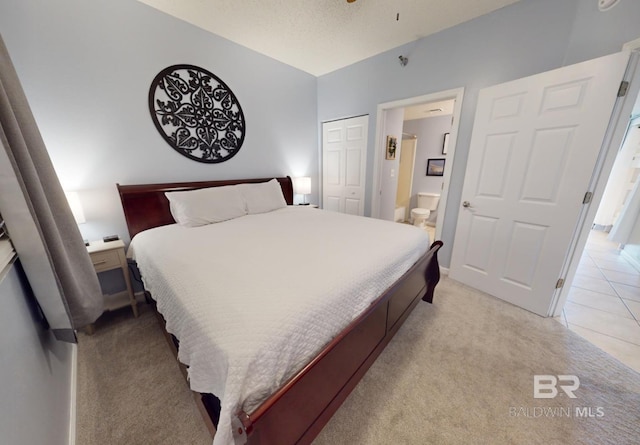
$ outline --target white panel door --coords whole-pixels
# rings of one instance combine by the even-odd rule
[[[323,209],[357,215],[364,216],[364,205],[368,116],[347,119],[323,123]]]
[[[450,272],[452,278],[543,316],[549,315],[556,284],[569,248],[603,141],[629,57],[629,53],[619,53],[480,90],[462,195],[462,203],[455,235]]]

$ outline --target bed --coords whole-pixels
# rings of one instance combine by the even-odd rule
[[[214,444],[279,444],[310,443],[359,381],[421,298],[430,303],[439,277],[437,254],[442,242],[429,243],[428,236],[417,228],[373,219],[333,213],[304,206],[293,206],[293,189],[290,177],[243,180],[117,186],[132,242],[128,253],[138,264],[147,291],[151,293],[185,371],[210,431],[215,432]],[[240,187],[249,213],[234,217],[214,215],[219,221],[186,227],[177,206],[188,191],[236,193]],[[265,207],[263,195],[251,201],[251,192],[275,185],[283,202]],[[211,407],[211,393],[221,401],[220,412]],[[336,255],[347,247],[351,254]]]

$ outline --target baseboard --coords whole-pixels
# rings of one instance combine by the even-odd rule
[[[449,268],[444,267],[440,266],[440,271],[441,275],[443,275],[448,276],[449,272]]]
[[[77,408],[77,367],[78,363],[77,356],[77,344],[72,344],[71,370],[70,381],[70,399],[69,441],[69,445],[76,445],[76,430]]]

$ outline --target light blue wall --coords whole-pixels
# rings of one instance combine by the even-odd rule
[[[440,256],[443,265],[449,265],[478,90],[484,87],[618,51],[624,43],[640,36],[640,1],[624,0],[610,12],[598,13],[595,0],[522,0],[516,4],[321,77],[316,78],[161,13],[134,0],[0,0],[0,28],[53,161],[65,188],[80,190],[89,223],[80,227],[86,237],[93,239],[112,233],[126,238],[126,229],[114,183],[129,183],[232,178],[289,174],[310,176],[314,179],[311,201],[317,203],[319,140],[319,121],[368,114],[375,123],[378,104],[464,86],[465,94],[442,238],[446,244]],[[0,415],[3,437],[7,443],[66,443],[68,412],[49,408],[68,404],[70,345],[53,342],[47,332],[40,331],[32,318],[15,271],[0,283],[3,351]],[[190,63],[207,68],[227,83],[239,99],[248,122],[244,147],[232,160],[219,164],[200,164],[179,155],[164,142],[153,126],[147,108],[147,93],[152,79],[162,68],[177,63]],[[371,185],[376,127],[369,125],[367,183]],[[405,68],[397,63],[400,53],[410,58]],[[371,190],[369,186],[366,212],[370,212]]]
[[[620,51],[624,43],[640,38],[640,1],[634,0],[621,0],[617,6],[606,12],[599,12],[596,1],[588,0],[578,0],[576,17],[568,45],[564,64],[569,65]]]
[[[314,180],[311,201],[317,203],[319,122],[345,117],[368,114],[375,123],[377,104],[459,87],[466,88],[442,238],[445,243],[441,256],[443,265],[449,264],[478,90],[484,87],[614,52],[639,35],[640,1],[624,0],[609,12],[599,13],[596,0],[527,0],[317,78],[168,16],[134,0],[93,1],[71,0],[44,2],[33,0],[3,0],[0,4],[0,27],[55,165],[66,189],[80,189],[89,223],[80,227],[86,238],[95,239],[110,233],[126,237],[126,228],[113,183],[148,182],[286,174],[311,176]],[[191,63],[203,66],[222,78],[239,98],[247,119],[247,138],[239,154],[227,162],[213,165],[196,163],[176,153],[161,138],[151,123],[145,99],[150,82],[159,70],[174,63]],[[366,214],[370,214],[376,127],[369,125],[367,171]],[[400,53],[410,58],[408,66],[401,67],[397,59]]]
[[[63,445],[69,444],[71,397],[72,352],[75,345],[56,341],[50,330],[45,330],[40,323],[35,300],[26,282],[17,265],[12,265],[0,283],[0,444],[40,444]]]
[[[80,189],[88,223],[80,226],[85,238],[96,239],[113,233],[127,238],[126,226],[114,183],[139,183],[238,178],[278,175],[305,175],[314,178],[312,202],[317,202],[317,179],[318,171],[316,78],[310,75],[169,16],[134,0],[62,0],[50,1],[28,0],[1,0],[0,5],[0,28],[56,169],[65,189]],[[147,100],[150,83],[160,70],[176,63],[188,63],[203,67],[220,77],[232,90],[239,100],[246,118],[246,138],[240,152],[228,161],[218,164],[202,164],[180,155],[163,140],[151,121]]]
[[[378,104],[461,87],[465,88],[459,131],[442,234],[444,245],[440,257],[442,265],[449,267],[478,92],[481,88],[560,67],[566,64],[619,51],[624,43],[640,36],[640,1],[624,0],[610,12],[602,13],[596,11],[596,0],[522,0],[517,3],[492,13],[320,77],[318,81],[318,118],[322,121],[353,115],[370,114],[374,123]],[[369,131],[369,148],[367,162],[367,183],[372,184],[376,127],[371,125]],[[401,53],[410,59],[407,67],[401,67],[397,59]],[[370,213],[371,187],[366,196],[367,203],[366,212]]]
[[[105,235],[116,234],[127,240],[128,236],[115,183],[143,183],[290,175],[314,178],[311,202],[317,203],[318,173],[317,81],[315,77],[163,14],[135,0],[63,0],[49,1],[27,0],[0,0],[0,29],[63,187],[69,190],[79,190],[88,222],[79,227],[85,238],[98,239]],[[72,366],[68,344],[52,341],[49,332],[36,331],[13,272],[0,286],[0,312],[2,331],[2,364],[0,368],[0,442],[8,444],[68,444],[69,373]],[[238,154],[228,161],[218,164],[202,164],[181,156],[162,139],[152,123],[147,104],[147,96],[151,81],[161,69],[180,62],[202,66],[220,77],[233,91],[243,107],[247,130],[244,144]],[[118,275],[102,279],[105,289],[114,292],[123,288]]]

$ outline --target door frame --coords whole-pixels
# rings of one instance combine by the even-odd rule
[[[436,228],[435,239],[440,239],[442,230],[448,195],[451,174],[455,157],[455,148],[458,134],[464,91],[462,87],[394,101],[378,104],[377,111],[374,148],[373,181],[371,201],[371,216],[379,219],[380,211],[380,204],[382,177],[382,164],[386,138],[384,134],[384,124],[387,111],[425,103],[454,99],[453,122],[450,132],[447,158],[451,162],[446,162],[443,177],[443,185],[436,220]]]
[[[576,224],[576,228],[563,265],[560,276],[564,278],[564,285],[555,291],[550,308],[549,316],[559,316],[568,298],[570,288],[581,259],[594,220],[616,157],[626,134],[631,118],[632,111],[640,92],[640,53],[637,48],[631,54],[623,80],[630,82],[629,88],[625,96],[615,104],[596,165],[588,188],[593,194],[592,201],[587,205],[583,206]],[[640,46],[640,38],[635,42]],[[630,50],[626,45],[624,50]]]
[[[401,140],[399,158],[402,159],[402,155],[404,152],[402,145],[406,141],[410,141],[414,144],[412,149],[413,153],[412,165],[411,166],[409,184],[409,201],[410,201],[413,188],[415,166],[415,162],[417,147],[417,136],[413,135],[411,138],[403,139],[403,138],[406,133],[403,133]],[[410,215],[410,214],[410,208],[405,210],[404,220]],[[398,173],[397,177],[399,182],[401,176],[400,172],[400,168],[398,168]],[[396,198],[396,205],[397,203],[397,196]]]

